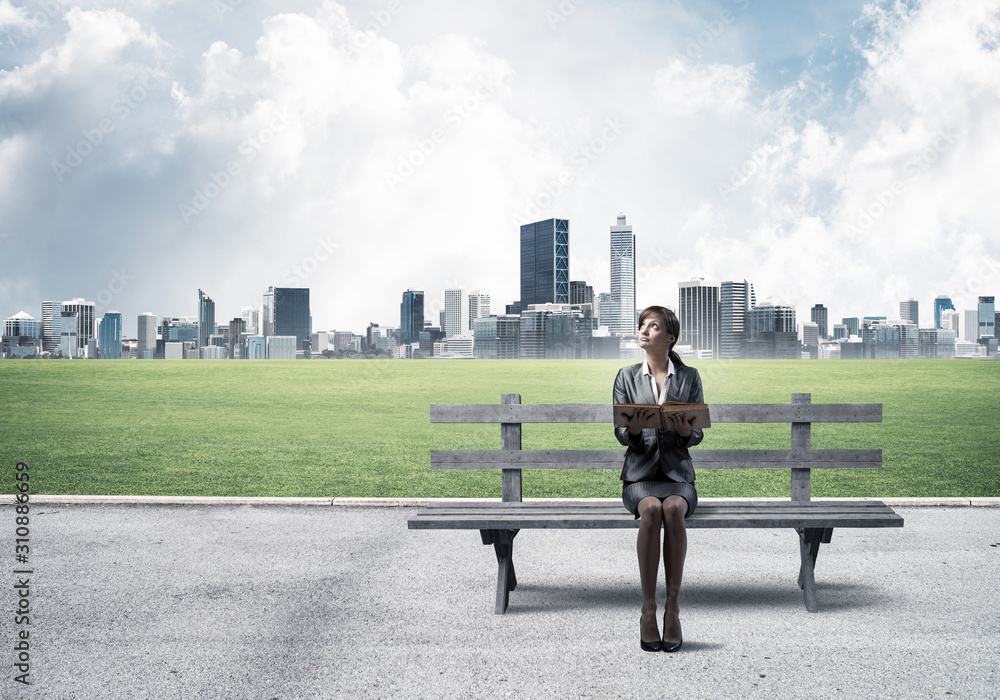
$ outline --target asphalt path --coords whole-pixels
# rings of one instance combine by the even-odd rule
[[[820,552],[817,567],[819,613],[806,613],[797,581],[798,541],[792,530],[691,530],[682,601],[684,647],[678,654],[643,653],[638,646],[639,591],[633,530],[522,531],[514,542],[518,581],[506,616],[493,614],[496,559],[474,531],[412,531],[405,526],[413,507],[194,505],[50,505],[31,505],[29,687],[13,681],[17,626],[11,614],[18,596],[12,506],[0,507],[0,541],[5,579],[0,647],[0,695],[4,698],[149,698],[450,697],[573,698],[658,697],[899,698],[1000,698],[1000,508],[898,508],[906,521],[903,529],[837,530]]]

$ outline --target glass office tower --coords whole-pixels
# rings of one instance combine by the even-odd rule
[[[569,294],[569,256],[568,251],[569,221],[564,219],[549,219],[544,221],[522,225],[520,229],[521,255],[521,291],[520,308],[525,309],[532,304],[557,303],[570,303]]]
[[[122,316],[120,312],[110,311],[104,314],[99,325],[97,342],[99,359],[121,359],[122,333]]]
[[[424,291],[409,289],[403,293],[400,309],[400,344],[405,345],[419,341],[419,334],[424,328]]]
[[[274,288],[274,322],[273,335],[280,336],[296,336],[296,350],[305,350],[304,342],[311,342],[311,326],[309,288]]]
[[[610,232],[611,251],[610,256],[611,300],[610,317],[602,320],[602,324],[607,325],[611,334],[618,336],[633,336],[637,334],[636,321],[636,300],[635,237],[632,231],[632,226],[626,224],[625,214],[620,214],[617,218],[617,224],[611,227]]]

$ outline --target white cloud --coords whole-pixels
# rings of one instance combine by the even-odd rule
[[[745,108],[754,72],[753,65],[738,66],[714,63],[703,66],[675,58],[669,60],[665,66],[656,73],[654,84],[657,98],[664,114],[668,116],[688,116],[707,111],[715,111],[725,116],[737,114]]]

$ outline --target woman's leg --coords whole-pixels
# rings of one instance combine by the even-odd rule
[[[660,500],[654,497],[644,497],[638,505],[637,510],[640,517],[640,523],[637,541],[637,550],[642,597],[641,640],[651,642],[661,639],[656,624],[656,603],[655,596],[660,554],[660,535],[662,512]]]
[[[663,558],[667,592],[667,600],[664,618],[663,642],[678,642],[682,640],[681,627],[679,617],[679,598],[687,545],[686,527],[684,520],[687,509],[687,501],[680,496],[672,495],[664,500],[662,506],[662,516],[664,527]]]

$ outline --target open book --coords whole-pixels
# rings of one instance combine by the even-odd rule
[[[700,429],[710,427],[711,423],[708,405],[701,403],[685,403],[669,401],[660,404],[636,404],[614,403],[614,418],[616,427],[625,427],[627,418],[632,416],[635,410],[646,408],[658,412],[642,427],[657,429],[662,428],[661,417],[665,419],[667,415],[675,413],[686,413],[689,418],[693,415],[696,419],[691,427]]]

